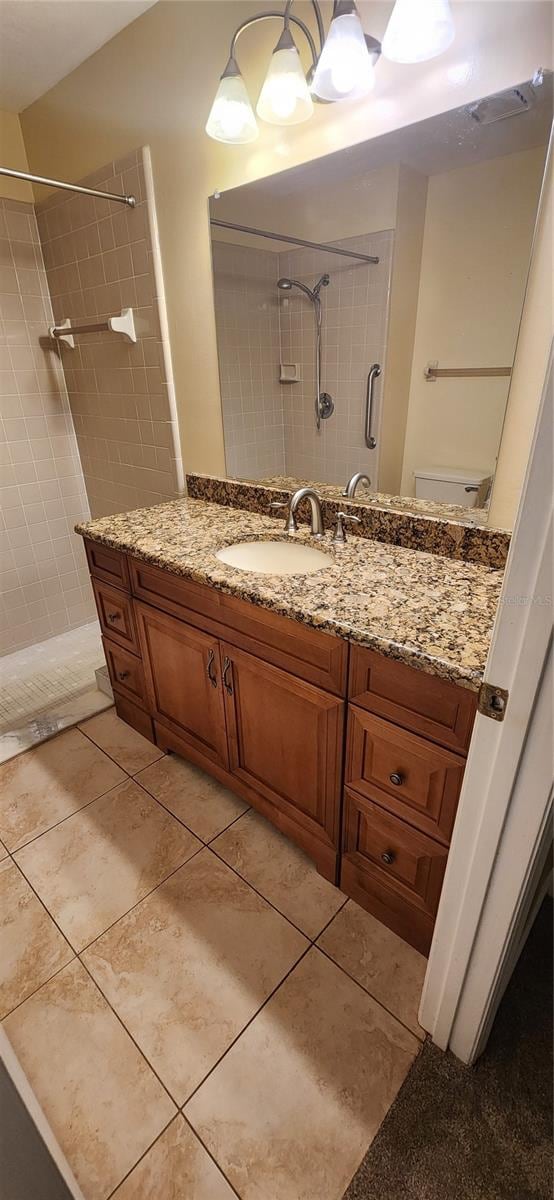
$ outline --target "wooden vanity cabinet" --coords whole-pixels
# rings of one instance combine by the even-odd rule
[[[458,686],[321,631],[88,541],[87,552],[103,635],[103,641],[118,714],[164,750],[175,751],[212,774],[259,811],[311,856],[321,873],[424,954],[430,946],[476,706],[476,695]]]

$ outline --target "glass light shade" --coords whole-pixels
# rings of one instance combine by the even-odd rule
[[[382,43],[382,53],[388,59],[395,62],[407,64],[426,61],[439,55],[447,49],[454,39],[455,31],[449,0],[396,0]]]
[[[256,139],[259,132],[255,117],[241,74],[223,74],[206,125],[206,133],[213,139],[232,144],[248,143]]]
[[[312,92],[323,100],[332,101],[361,97],[370,91],[374,83],[374,65],[366,44],[363,29],[356,8],[352,5],[353,10],[337,14],[332,21],[315,73],[312,85]]]
[[[294,125],[307,120],[313,115],[313,104],[303,71],[299,53],[295,46],[285,48],[277,48],[273,53],[265,80],[262,87],[256,108],[258,116],[268,123],[279,125]]]

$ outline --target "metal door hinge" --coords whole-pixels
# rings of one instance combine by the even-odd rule
[[[482,714],[496,721],[502,721],[504,718],[509,698],[509,694],[508,690],[483,682],[478,693],[478,711]]]

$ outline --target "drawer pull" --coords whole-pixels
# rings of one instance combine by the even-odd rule
[[[229,680],[229,672],[231,668],[231,662],[227,655],[224,659],[223,670],[223,683],[226,691],[229,696],[233,696],[233,689],[232,684]]]
[[[107,614],[107,618],[109,622],[115,622],[121,619],[121,612],[113,612]]]
[[[387,865],[390,865],[394,863],[396,857],[394,851],[389,850],[382,853],[381,856],[382,861]]]
[[[217,688],[217,677],[214,666],[215,651],[211,649],[208,655],[207,668],[207,675],[212,687]]]
[[[117,673],[117,676],[118,680],[123,681],[127,678],[128,678],[130,674],[130,670],[125,670]]]
[[[396,786],[401,786],[404,782],[404,778],[402,774],[398,772],[392,772],[389,777],[391,783]]]

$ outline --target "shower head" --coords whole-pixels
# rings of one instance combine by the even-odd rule
[[[281,290],[288,291],[294,287],[298,288],[305,293],[314,304],[318,300],[321,287],[329,285],[329,274],[324,274],[316,284],[312,290],[300,281],[286,277],[280,278],[277,283],[277,287]]]

